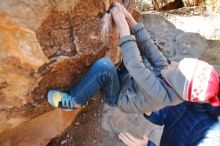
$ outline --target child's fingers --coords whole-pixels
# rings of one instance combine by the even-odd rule
[[[118,13],[122,11],[121,10],[119,6],[115,4],[113,4],[110,10],[110,12],[116,14],[114,13]]]
[[[122,5],[118,2],[115,2],[114,5],[120,7],[120,9]]]
[[[124,15],[120,8],[121,7],[116,7],[118,6],[114,7],[110,10],[110,11],[113,17],[116,22],[117,24],[117,22],[121,22],[123,19]]]
[[[127,15],[129,13],[125,7],[121,4],[120,3],[116,3],[117,6],[120,7],[120,8],[124,15]]]
[[[110,13],[112,8],[115,6],[115,3],[112,3],[109,7],[107,11],[107,13]]]

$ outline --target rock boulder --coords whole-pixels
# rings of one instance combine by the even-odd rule
[[[1,101],[0,106],[0,145],[30,145],[46,145],[50,139],[61,134],[64,129],[69,126],[74,117],[79,111],[76,111],[67,113],[54,110],[47,103],[46,96],[48,89],[60,89],[65,90],[70,88],[72,84],[79,80],[88,69],[93,62],[102,56],[107,55],[117,64],[119,60],[119,51],[117,46],[118,32],[112,22],[111,16],[106,13],[111,3],[120,0],[67,0],[63,1],[57,0],[2,0],[0,6],[0,16],[1,20],[0,25],[0,97]],[[134,2],[128,0],[121,1],[130,11]]]

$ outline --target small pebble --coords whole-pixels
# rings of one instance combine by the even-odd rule
[[[67,140],[62,140],[61,143],[62,146],[64,144],[67,143]]]
[[[77,122],[76,121],[75,125],[79,125],[81,123]]]

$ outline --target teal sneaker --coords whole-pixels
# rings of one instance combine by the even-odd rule
[[[72,97],[68,94],[60,91],[58,90],[50,90],[48,93],[47,98],[48,96],[48,101],[50,104],[56,108],[60,108],[65,110],[67,111],[71,111],[79,107],[73,106],[76,105],[76,104],[73,97]]]

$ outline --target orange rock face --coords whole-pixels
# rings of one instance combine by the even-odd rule
[[[50,142],[51,139],[62,134],[65,128],[69,126],[73,120],[77,115],[79,111],[80,110],[77,110],[73,112],[67,112],[57,109],[52,111],[51,111],[41,115],[28,121],[28,122],[24,123],[13,129],[5,132],[4,134],[0,136],[0,143],[1,145],[10,146],[30,146],[28,145],[40,146],[45,145]]]
[[[1,15],[0,32],[0,92],[0,96],[1,100],[0,107],[1,111],[0,112],[1,117],[0,124],[0,133],[6,130],[14,127],[29,119],[34,113],[34,107],[32,106],[33,100],[31,93],[34,88],[39,76],[37,73],[39,67],[48,62],[48,58],[44,54],[35,36],[35,33],[24,26],[11,21],[8,17]]]
[[[69,89],[71,85],[81,79],[93,62],[102,56],[107,55],[117,64],[119,61],[119,50],[117,46],[118,32],[114,26],[111,16],[105,13],[108,9],[111,3],[119,0],[70,0],[62,1],[56,0],[52,1],[46,0],[27,0],[25,1],[16,0],[12,1],[3,1],[0,5],[0,99],[0,144],[21,145],[25,143],[24,137],[29,135],[22,135],[19,131],[23,129],[28,133],[37,132],[32,135],[42,137],[34,141],[31,145],[45,145],[52,138],[60,134],[71,122],[77,111],[69,114],[55,111],[48,112],[52,109],[47,103],[46,94],[49,89]],[[47,126],[51,129],[61,128],[55,131],[51,136],[51,131],[41,136],[41,129],[45,129]],[[133,5],[132,1],[123,1],[128,9]],[[56,113],[60,121],[51,123],[47,121],[56,120]],[[20,136],[16,140],[14,137],[17,131]],[[31,136],[26,138],[30,143]],[[68,118],[62,118],[67,115]],[[44,143],[40,143],[41,139]]]

